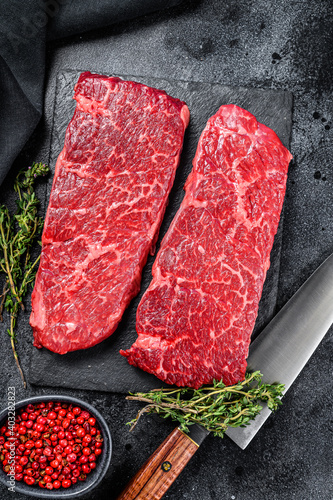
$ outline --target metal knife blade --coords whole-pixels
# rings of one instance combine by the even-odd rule
[[[261,333],[257,339],[251,344],[248,360],[248,369],[259,370],[263,373],[263,381],[269,383],[279,382],[285,384],[285,392],[289,388],[313,353],[333,322],[333,254],[324,261]],[[178,476],[209,433],[204,427],[196,424],[191,426],[189,434],[185,434],[177,428],[170,434],[131,480],[118,498],[118,500],[157,500],[161,498]],[[242,428],[227,429],[227,435],[243,449],[248,445],[271,413],[266,406],[249,426]]]
[[[259,335],[250,346],[248,361],[248,370],[260,370],[263,374],[263,382],[268,383],[278,382],[285,384],[285,394],[305,365],[333,323],[333,253],[325,260],[300,288]],[[258,416],[252,421],[250,425],[243,428],[229,428],[226,433],[235,443],[243,449],[249,444],[271,413],[266,405]]]

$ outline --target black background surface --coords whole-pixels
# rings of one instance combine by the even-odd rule
[[[330,0],[316,2],[291,0],[278,2],[234,0],[186,1],[179,6],[139,18],[46,44],[46,81],[43,116],[33,136],[18,158],[1,188],[1,197],[10,203],[9,190],[17,170],[35,160],[48,161],[53,123],[56,80],[58,74],[69,69],[81,69],[110,74],[135,75],[165,79],[216,83],[227,86],[290,91],[294,99],[292,132],[290,149],[294,157],[290,167],[284,213],[281,256],[276,307],[280,308],[322,261],[332,252],[333,206],[332,175],[332,57],[333,47],[332,34],[333,6]],[[333,495],[331,475],[332,408],[330,399],[332,330],[327,335],[286,396],[282,407],[267,422],[246,450],[242,451],[227,437],[223,440],[209,436],[165,497],[169,499],[214,500],[220,499],[247,500],[331,499]],[[124,394],[34,386],[23,389],[13,361],[9,340],[5,331],[7,324],[2,326],[0,374],[1,380],[1,407],[7,406],[7,386],[15,386],[18,400],[29,395],[50,393],[54,390],[66,394],[73,394],[90,402],[107,418],[113,438],[114,446],[113,459],[104,483],[90,495],[90,499],[115,499],[130,478],[174,427],[173,423],[150,416],[145,417],[131,435],[125,425],[136,413],[140,406],[125,400]],[[32,334],[28,322],[30,307],[28,301],[26,314],[19,322],[18,349],[22,365],[27,373],[32,350]],[[0,499],[28,498],[9,492],[1,484]],[[39,193],[42,198],[47,185],[39,185]]]

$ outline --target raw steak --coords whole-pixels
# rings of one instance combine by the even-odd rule
[[[95,345],[111,335],[116,328],[126,307],[139,290],[142,270],[149,252],[153,252],[182,148],[184,132],[189,120],[189,111],[185,103],[171,97],[164,92],[133,82],[86,72],[81,75],[75,87],[76,110],[66,132],[64,147],[56,163],[54,179],[42,237],[42,254],[32,298],[32,311],[30,322],[34,332],[34,345],[62,354]]]
[[[256,318],[264,281],[270,262],[270,253],[277,228],[284,197],[288,165],[292,157],[273,131],[260,123],[248,112],[234,105],[225,105],[210,119],[201,136],[193,163],[194,167],[186,182],[184,199],[162,243],[153,267],[153,279],[139,305],[137,313],[137,326],[138,338],[129,350],[120,352],[133,364],[169,383],[196,388],[221,378],[227,386],[244,379],[249,343]]]

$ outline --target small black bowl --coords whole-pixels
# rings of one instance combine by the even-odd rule
[[[61,402],[78,406],[87,411],[96,418],[103,436],[103,444],[102,453],[98,458],[97,465],[95,469],[88,474],[85,481],[79,481],[74,485],[67,489],[62,488],[49,490],[41,488],[37,486],[30,486],[22,481],[16,481],[14,489],[18,493],[22,493],[32,497],[52,499],[62,499],[77,498],[89,492],[101,482],[107,471],[110,464],[112,452],[112,442],[110,432],[107,423],[99,412],[91,405],[77,398],[54,394],[55,395],[45,395],[33,397],[15,403],[16,411],[30,404],[53,401],[54,402]],[[0,480],[6,487],[10,486],[8,482],[9,478],[0,465]],[[8,414],[8,407],[0,413],[0,427],[4,425],[7,420]]]

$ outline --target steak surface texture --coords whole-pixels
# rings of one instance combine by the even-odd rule
[[[58,158],[42,238],[41,260],[32,296],[32,311],[30,322],[34,332],[34,345],[62,354],[67,352],[90,347],[102,341],[113,333],[130,301],[139,292],[142,270],[149,253],[153,252],[182,149],[184,133],[189,121],[189,111],[184,102],[169,96],[163,91],[133,82],[86,72],[81,74],[75,88],[76,110],[66,132],[64,147]]]
[[[222,378],[227,386],[244,379],[249,345],[257,314],[264,281],[270,264],[270,254],[279,222],[285,191],[288,166],[292,156],[273,131],[257,121],[255,117],[247,111],[234,105],[224,105],[209,120],[200,138],[191,173],[186,181],[184,199],[162,242],[152,270],[153,279],[141,300],[137,312],[137,339],[130,349],[121,352],[131,364],[155,375],[167,383],[196,388]]]

